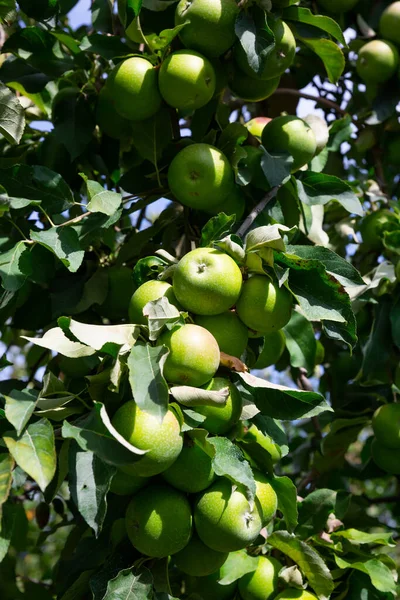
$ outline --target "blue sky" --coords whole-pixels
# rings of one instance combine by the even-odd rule
[[[79,0],[79,1],[73,10],[69,14],[70,23],[74,28],[80,25],[85,24],[89,24],[91,21],[90,8],[91,0]]]

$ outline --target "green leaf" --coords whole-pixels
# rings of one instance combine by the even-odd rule
[[[391,353],[391,349],[387,341],[391,339],[391,323],[390,319],[392,306],[390,297],[386,294],[374,308],[374,318],[371,332],[363,350],[362,376],[362,380],[365,385],[372,385],[387,381],[387,374],[390,370]]]
[[[284,531],[277,531],[268,537],[268,543],[285,554],[298,565],[320,600],[327,600],[334,589],[334,586],[331,574],[325,563],[321,557],[311,546],[295,537],[294,535]]]
[[[329,34],[341,43],[344,47],[348,47],[341,29],[337,22],[331,18],[325,15],[314,15],[309,9],[296,6],[292,6],[284,10],[283,17],[284,21],[295,21],[307,24],[322,30]]]
[[[248,64],[255,73],[255,76],[263,71],[265,62],[270,53],[275,49],[275,37],[272,31],[268,26],[265,12],[259,7],[253,7],[252,13],[243,11],[236,17],[235,32],[241,45],[246,54]]]
[[[282,420],[291,420],[315,416],[323,412],[332,410],[323,397],[319,393],[293,389],[279,385],[270,382],[256,377],[248,373],[238,373],[239,388],[244,399],[252,401],[257,407],[263,415]]]
[[[122,194],[107,190],[98,182],[88,179],[85,174],[80,174],[85,181],[87,189],[88,202],[87,209],[91,212],[99,212],[110,216],[115,213],[121,205],[122,199]]]
[[[170,115],[167,108],[163,108],[155,114],[157,115],[143,121],[137,121],[131,122],[132,138],[132,142],[139,153],[144,159],[148,160],[156,166],[163,152],[170,140],[171,136],[171,128]]]
[[[183,325],[185,320],[181,319],[180,311],[173,305],[169,301],[165,296],[156,300],[148,302],[143,309],[144,316],[148,318],[149,334],[149,340],[154,341],[158,338],[165,326],[169,329],[181,320]]]
[[[59,317],[58,322],[63,331],[70,332],[80,342],[98,351],[110,353],[115,357],[119,352],[124,353],[128,352],[135,343],[140,333],[140,327],[131,324],[111,325],[95,325],[79,322],[67,317]]]
[[[351,544],[357,545],[364,544],[378,544],[386,546],[394,547],[397,545],[393,539],[393,535],[391,532],[369,533],[352,528],[351,529],[341,530],[332,533],[331,536],[333,538],[343,538],[351,542]]]
[[[66,227],[53,227],[47,230],[41,231],[31,231],[30,235],[32,240],[38,242],[56,255],[72,274],[77,271],[83,262],[84,252],[81,248],[77,233],[71,226]]]
[[[277,495],[278,501],[278,508],[282,513],[285,520],[286,526],[289,532],[293,532],[298,524],[297,490],[296,487],[290,478],[285,476],[279,477],[274,476],[273,478],[270,478],[270,483]]]
[[[35,409],[38,395],[36,391],[31,389],[26,389],[21,391],[17,390],[12,390],[9,395],[5,395],[5,412],[7,420],[13,425],[16,430],[18,435],[20,435],[27,424]]]
[[[10,504],[5,504],[0,514],[0,564],[7,554],[11,541],[16,523],[16,519],[17,515],[16,513],[17,507]]]
[[[78,358],[95,354],[95,350],[86,345],[76,342],[70,341],[65,335],[63,331],[60,327],[55,327],[47,331],[42,338],[33,338],[25,336],[20,336],[24,339],[32,343],[71,358]]]
[[[324,205],[333,200],[337,201],[349,212],[363,217],[364,211],[360,201],[348,183],[335,176],[318,173],[308,172],[300,179],[296,179],[297,187],[299,198],[304,204],[312,206],[315,205]]]
[[[0,0],[0,19],[2,19],[6,20],[10,13],[14,10],[15,10],[15,0]]]
[[[176,37],[179,33],[186,25],[186,22],[173,28],[167,29],[162,30],[159,34],[154,33],[146,34],[147,43],[151,49],[155,52],[159,53],[165,50],[171,43]]]
[[[0,263],[0,276],[2,280],[2,285],[5,290],[10,291],[15,291],[21,288],[25,282],[27,278],[32,272],[32,266],[31,255],[26,245],[23,241],[20,241],[12,248],[6,252],[1,252]]]
[[[258,227],[250,231],[246,237],[245,249],[246,253],[254,252],[263,248],[271,248],[280,251],[285,252],[286,247],[281,235],[290,230],[286,226],[279,224],[272,224],[274,225],[269,225]]]
[[[337,492],[329,489],[319,489],[309,494],[299,505],[299,526],[303,535],[298,532],[301,537],[309,537],[325,529],[326,523],[330,513],[334,512],[336,502]]]
[[[23,134],[25,126],[25,118],[23,108],[16,96],[4,85],[0,83],[0,132],[7,140],[10,144],[19,144]]]
[[[101,530],[107,510],[107,494],[109,490],[112,479],[116,472],[116,468],[104,462],[93,453],[80,448],[77,443],[71,443],[69,451],[69,488],[72,499],[81,515],[93,530],[97,538]]]
[[[5,443],[10,453],[19,467],[25,471],[31,477],[36,481],[42,491],[44,491],[54,476],[56,468],[56,457],[53,428],[47,419],[41,419],[40,421],[30,424],[21,436],[11,432],[3,437]]]
[[[112,9],[113,7],[111,0],[94,0],[91,4],[92,20],[92,24],[93,28],[97,31],[101,31],[107,33],[112,33],[113,17]]]
[[[293,161],[293,157],[287,154],[270,154],[263,146],[259,146],[263,153],[260,162],[261,168],[271,188],[277,186],[284,184],[290,178]]]
[[[161,423],[168,409],[169,394],[168,385],[163,375],[163,369],[169,350],[163,346],[159,346],[153,347],[148,344],[137,343],[132,349],[128,358],[129,378],[133,396],[140,409],[158,418]]]
[[[234,234],[230,234],[222,239],[215,242],[215,246],[219,249],[226,253],[230,256],[240,265],[244,264],[245,260],[245,252],[243,247],[243,243],[240,237]]]
[[[233,483],[244,486],[248,491],[250,499],[255,498],[256,486],[253,474],[249,464],[245,459],[239,448],[226,437],[213,437],[206,440],[215,448],[215,454],[212,460],[212,466],[217,476],[224,476],[231,480]]]
[[[326,436],[322,439],[321,446],[322,456],[335,461],[335,465],[339,460],[339,465],[341,464],[342,460],[350,445],[356,441],[360,432],[367,424],[369,420],[368,417],[355,417],[351,418],[345,419],[336,418],[329,426],[329,430]]]
[[[103,58],[109,60],[129,54],[132,50],[127,45],[123,43],[120,37],[116,36],[106,36],[99,33],[94,33],[87,36],[83,36],[82,40],[80,43],[80,50],[89,54],[98,54]]]
[[[75,94],[71,94],[63,97],[57,110],[53,112],[54,134],[60,143],[63,144],[69,153],[72,161],[83,154],[92,140],[93,132],[95,125],[93,113],[89,104],[83,95],[78,92]]]
[[[337,566],[341,569],[351,568],[365,573],[370,577],[372,585],[381,592],[390,592],[395,593],[396,587],[392,571],[382,561],[377,558],[368,559],[363,562],[356,559],[343,558],[335,555],[335,559]]]
[[[200,243],[201,247],[211,246],[213,242],[217,241],[226,235],[230,233],[232,227],[235,222],[235,216],[233,215],[229,216],[224,213],[219,213],[219,214],[211,218],[202,229]]]
[[[62,429],[62,436],[66,439],[72,438],[76,441],[82,450],[93,452],[95,454],[105,462],[118,467],[130,464],[139,459],[146,451],[136,448],[123,438],[115,429],[112,425],[106,411],[105,406],[95,401],[95,405],[91,412],[80,421],[78,425],[73,425],[67,421],[64,422]]]
[[[135,573],[132,569],[121,570],[117,577],[109,581],[106,593],[102,600],[150,600],[153,596],[153,579],[150,571],[146,568],[142,568],[141,570]]]
[[[5,503],[8,498],[11,487],[12,481],[12,471],[14,467],[14,461],[11,455],[6,453],[0,455],[0,516],[1,514],[1,505]],[[1,534],[1,528],[0,531]]]
[[[328,273],[332,273],[339,282],[344,286],[355,286],[364,285],[365,283],[362,277],[355,267],[347,260],[343,258],[328,248],[317,246],[289,245],[287,248],[287,252],[305,259],[316,260],[320,261],[325,267]]]
[[[238,580],[247,573],[254,572],[257,568],[259,560],[259,556],[250,556],[245,550],[241,550],[229,553],[228,557],[220,570],[220,574],[219,585],[228,585]]]
[[[293,367],[306,369],[309,374],[313,372],[315,363],[316,347],[316,342],[313,328],[309,320],[307,319],[297,311],[293,311],[289,323],[284,327],[284,331],[286,339],[286,346],[290,355],[290,363]]]
[[[188,407],[203,406],[224,406],[229,395],[229,386],[218,391],[206,390],[189,386],[179,385],[170,388],[170,392],[174,399],[181,404]]]
[[[330,40],[319,38],[315,39],[302,37],[297,35],[298,38],[309,48],[316,54],[319,56],[324,64],[328,77],[331,83],[337,83],[345,68],[345,58],[343,52],[336,43]]]

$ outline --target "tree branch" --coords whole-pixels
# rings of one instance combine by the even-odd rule
[[[247,217],[236,233],[239,236],[244,236],[253,223],[257,217],[265,208],[270,201],[276,196],[280,186],[276,186],[271,189],[257,205]]]
[[[305,93],[299,90],[290,88],[278,88],[274,93],[274,95],[278,94],[283,95],[290,95],[314,101],[318,104],[323,105],[334,110],[339,114],[344,115],[348,114],[346,110],[342,109],[338,104],[326,98],[319,96],[314,96],[310,94]]]

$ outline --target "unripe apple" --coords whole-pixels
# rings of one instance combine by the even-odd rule
[[[400,404],[393,403],[383,405],[376,410],[373,416],[372,425],[375,436],[378,441],[389,448],[400,449]]]
[[[399,60],[399,55],[395,46],[390,42],[376,39],[366,43],[359,51],[356,68],[359,75],[366,83],[375,83],[379,84],[384,83],[394,75],[398,66]]]
[[[228,432],[239,420],[242,410],[243,402],[240,394],[234,384],[227,379],[220,377],[216,377],[206,386],[204,386],[207,391],[219,391],[227,387],[229,392],[225,405],[214,405],[200,406],[196,407],[196,412],[205,416],[207,418],[201,423],[201,427],[213,434],[218,435],[222,435]]]
[[[316,141],[317,145],[316,154],[319,154],[326,146],[328,142],[329,138],[329,130],[326,120],[317,115],[312,114],[305,116],[304,120],[311,128],[315,136]]]
[[[190,50],[180,50],[169,55],[162,63],[159,75],[159,86],[161,94],[165,101],[171,106],[180,110],[192,111],[200,108],[209,102],[214,95],[216,84],[216,77],[214,69],[209,60],[197,52]]]
[[[261,117],[256,117],[245,123],[246,128],[248,129],[249,133],[256,137],[261,138],[263,129],[272,119],[269,117],[265,117],[259,116]]]
[[[381,16],[379,26],[379,30],[382,37],[386,40],[392,41],[396,44],[400,45],[400,1],[396,1],[386,7]]]
[[[203,315],[196,315],[195,322],[209,331],[216,339],[221,352],[240,358],[246,348],[248,340],[248,331],[246,327],[239,318],[235,312],[231,311],[227,311],[220,314],[211,316]]]
[[[378,251],[382,246],[382,238],[385,231],[390,231],[396,229],[399,224],[399,220],[394,213],[387,209],[380,209],[382,210],[375,211],[369,214],[362,219],[360,223],[360,230],[364,244],[372,250]]]
[[[278,86],[280,81],[280,76],[268,79],[260,79],[255,76],[251,76],[240,69],[241,68],[235,67],[232,72],[229,79],[229,86],[234,96],[248,102],[258,102],[267,99],[274,93]]]
[[[276,363],[282,355],[286,345],[286,339],[282,330],[278,330],[264,336],[264,346],[253,368],[256,369],[263,369]]]
[[[282,564],[272,557],[260,556],[258,562],[256,570],[243,575],[239,581],[239,589],[240,595],[243,600],[268,600],[276,594],[278,585],[278,576],[279,572],[282,568]]]
[[[383,470],[390,474],[395,475],[400,475],[400,448],[394,449],[387,446],[383,444],[376,439],[374,439],[371,446],[371,451],[374,462]]]
[[[177,306],[178,303],[172,287],[168,282],[156,280],[149,280],[143,284],[135,291],[130,300],[129,309],[129,319],[131,323],[147,325],[147,318],[143,314],[143,310],[148,302],[157,300],[163,297],[167,298],[171,304]]]
[[[107,82],[114,97],[114,104],[117,111],[121,116],[129,120],[136,121],[141,121],[151,117],[160,109],[162,101],[158,86],[158,74],[156,70],[149,61],[141,57],[135,56],[125,60],[116,67],[110,76],[110,81]]]
[[[175,462],[168,469],[162,473],[162,477],[172,486],[182,491],[189,493],[197,493],[209,487],[216,478],[212,465],[211,457],[193,440],[190,438],[185,440],[182,450]]]
[[[110,86],[105,85],[99,93],[96,114],[96,120],[102,132],[114,139],[122,139],[132,136],[130,121],[122,117],[115,108],[115,99]]]
[[[216,572],[225,562],[229,554],[228,552],[218,552],[205,545],[195,533],[186,546],[181,551],[174,555],[174,561],[179,570],[189,575],[200,577],[204,577]]]
[[[294,116],[286,115],[274,119],[269,123],[265,127],[262,134],[262,144],[268,152],[279,153],[287,153],[293,157],[292,172],[296,171],[309,162],[314,156],[317,150],[317,142],[313,130],[305,121]]]

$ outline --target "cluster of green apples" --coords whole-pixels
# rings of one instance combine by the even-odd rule
[[[385,83],[399,72],[399,54],[398,47],[400,44],[400,1],[396,1],[388,6],[383,12],[380,19],[379,27],[380,39],[373,39],[362,46],[359,52],[356,66],[358,74],[367,86],[367,94],[371,97],[375,97],[379,90],[379,86]]]
[[[281,458],[280,448],[253,421],[241,421],[242,398],[220,356],[227,353],[228,363],[233,357],[246,360],[246,348],[249,336],[264,336],[264,353],[258,360],[270,364],[276,362],[284,348],[284,338],[281,330],[291,318],[292,297],[289,291],[267,275],[252,275],[244,280],[242,272],[232,257],[216,248],[196,248],[182,257],[173,269],[172,283],[158,279],[150,279],[137,288],[130,301],[129,321],[144,326],[148,325],[148,303],[164,298],[188,315],[184,323],[164,330],[155,342],[147,342],[166,346],[169,351],[163,366],[164,377],[171,386],[185,385],[210,391],[226,390],[228,395],[224,404],[201,404],[190,408],[204,419],[198,427],[208,432],[208,436],[226,436],[239,446],[252,468],[256,485],[255,501],[250,503],[245,486],[233,484],[227,477],[217,476],[213,469],[212,455],[196,435],[196,428],[182,433],[181,420],[172,405],[162,420],[141,409],[133,398],[118,408],[112,419],[113,428],[134,446],[147,452],[135,462],[121,468],[113,478],[110,492],[132,496],[126,512],[126,532],[134,547],[144,555],[152,557],[172,556],[170,566],[181,574],[191,598],[216,599],[233,599],[238,585],[242,600],[264,600],[278,594],[278,574],[283,565],[268,556],[260,556],[257,569],[227,587],[219,583],[224,563],[231,552],[244,551],[249,545],[261,543],[260,533],[276,514],[278,500],[260,455],[267,456],[271,466]],[[294,590],[285,590],[278,598],[284,599],[293,597],[314,598],[311,594],[299,596],[290,595]]]
[[[375,438],[372,443],[371,450],[373,459],[379,467],[388,473],[395,475],[400,475],[400,404],[396,403],[385,404],[378,408],[374,414],[372,421],[372,425]],[[397,374],[397,381],[399,378],[399,374]]]
[[[164,103],[186,116],[207,104],[216,94],[220,94],[227,84],[235,96],[246,101],[256,102],[265,99],[274,93],[282,75],[292,64],[296,50],[296,41],[289,26],[279,18],[268,16],[270,26],[275,36],[275,49],[270,52],[257,73],[249,63],[247,56],[235,33],[235,23],[240,10],[236,0],[181,0],[176,7],[175,22],[177,27],[184,25],[179,33],[181,47],[163,57],[160,64],[155,64],[142,55],[133,56],[123,61],[113,70],[99,96],[98,107],[98,123],[105,133],[116,138],[129,137],[130,121],[142,121],[155,115]],[[127,27],[126,35],[138,43],[146,40],[135,21]]]

